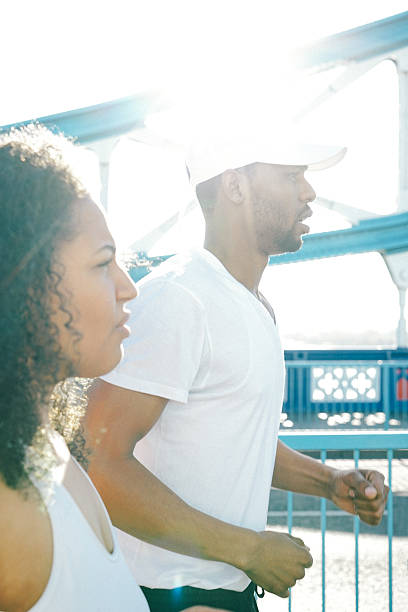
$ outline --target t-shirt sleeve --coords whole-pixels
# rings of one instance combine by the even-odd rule
[[[127,306],[131,311],[129,323],[132,335],[124,341],[124,357],[117,367],[110,373],[102,377],[106,381],[117,386],[185,403],[200,365],[205,336],[205,313],[201,303],[186,289],[171,281],[153,280],[139,287],[140,294]]]

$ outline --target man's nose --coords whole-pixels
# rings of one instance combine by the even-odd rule
[[[316,198],[316,194],[313,188],[309,182],[304,178],[303,184],[301,192],[301,200],[305,202],[311,202],[315,200]]]

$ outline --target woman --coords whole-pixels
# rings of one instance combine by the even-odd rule
[[[121,358],[121,342],[127,335],[125,302],[137,295],[133,284],[116,262],[114,243],[101,212],[90,198],[66,161],[73,148],[70,143],[40,127],[31,127],[0,136],[0,222],[2,230],[0,274],[1,296],[1,352],[3,360],[0,376],[0,501],[2,510],[0,517],[0,610],[21,611],[148,610],[147,604],[127,569],[117,545],[107,513],[95,489],[84,472],[70,455],[62,439],[50,427],[47,407],[54,384],[68,376],[92,377],[111,370]]]
[[[121,358],[121,341],[128,335],[126,302],[136,296],[135,287],[115,259],[115,246],[101,211],[89,196],[66,160],[73,155],[74,146],[37,125],[0,135],[0,225],[2,234],[0,252],[1,317],[0,422],[0,609],[9,612],[33,611],[38,612],[107,612],[148,611],[148,606],[122,558],[107,512],[96,490],[83,470],[71,456],[62,438],[51,428],[47,408],[55,384],[67,377],[94,377],[110,371]],[[77,423],[79,406],[73,402],[71,414],[61,414],[63,421],[60,425],[69,438],[71,423]]]

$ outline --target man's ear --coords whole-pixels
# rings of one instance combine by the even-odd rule
[[[244,178],[242,174],[236,170],[233,169],[224,171],[221,177],[222,181],[222,187],[225,193],[229,200],[238,205],[242,203],[245,198],[245,192],[244,194],[245,187],[243,183]]]

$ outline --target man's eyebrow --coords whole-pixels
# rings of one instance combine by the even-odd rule
[[[116,252],[116,247],[110,244],[105,244],[107,245],[104,245],[95,251],[95,254],[99,254],[102,251],[108,249],[106,250],[110,250],[114,255]]]
[[[288,171],[291,172],[298,172],[307,171],[305,170],[309,167],[306,165],[301,165],[297,166],[293,165],[294,166],[288,166],[289,169],[292,169]]]

